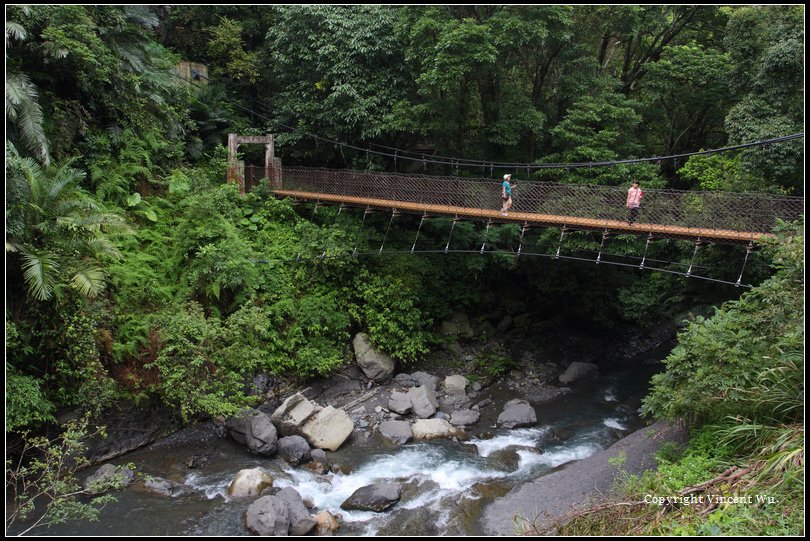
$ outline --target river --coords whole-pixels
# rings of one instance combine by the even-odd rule
[[[534,405],[539,420],[535,427],[509,430],[494,428],[494,420],[506,401],[518,397],[502,381],[486,389],[480,396],[493,398],[495,404],[483,410],[481,420],[471,429],[468,441],[431,441],[394,447],[376,435],[363,442],[348,441],[337,451],[328,455],[331,461],[348,467],[348,474],[318,475],[302,466],[292,467],[277,458],[264,458],[252,455],[231,440],[212,437],[162,442],[118,458],[114,464],[134,463],[142,474],[164,477],[184,484],[181,493],[171,497],[155,495],[135,486],[117,493],[118,501],[105,507],[98,522],[62,525],[37,532],[50,535],[246,535],[243,517],[250,500],[229,500],[224,493],[238,469],[264,467],[274,478],[276,487],[292,486],[318,509],[341,515],[339,535],[481,535],[479,520],[482,507],[520,483],[543,475],[563,464],[590,456],[644,425],[637,411],[652,374],[662,368],[658,361],[668,355],[671,343],[603,369],[599,378],[572,386],[573,392],[548,403]],[[359,487],[387,479],[404,484],[401,501],[386,513],[341,511],[340,504]],[[199,468],[189,469],[186,463],[192,455],[203,455],[208,459]]]

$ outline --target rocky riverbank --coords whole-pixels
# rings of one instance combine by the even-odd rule
[[[147,463],[137,466],[151,476],[136,483],[137,490],[149,492],[154,497],[187,497],[194,492],[226,499],[215,513],[241,513],[243,527],[253,531],[329,531],[344,522],[369,521],[368,513],[381,514],[397,523],[427,494],[448,498],[440,505],[452,507],[452,491],[471,483],[461,494],[480,494],[487,502],[511,488],[496,480],[504,476],[517,480],[539,465],[551,466],[585,457],[626,433],[642,395],[621,393],[601,375],[625,356],[654,346],[672,335],[671,330],[661,331],[657,338],[630,332],[614,335],[555,334],[546,326],[545,347],[536,347],[538,337],[526,338],[525,331],[499,322],[490,338],[482,340],[461,314],[443,325],[447,343],[419,365],[397,366],[358,334],[354,340],[357,362],[325,379],[313,380],[305,388],[282,390],[268,378],[262,392],[267,402],[230,420],[213,421],[186,428],[147,447],[145,454],[167,450],[176,457],[169,476]],[[249,464],[226,471],[222,470],[223,441],[238,442]],[[560,415],[580,400],[584,392],[599,403],[592,421]],[[387,449],[391,456],[404,456],[393,471],[374,472],[391,466],[366,461]],[[459,532],[498,531],[494,517],[491,522],[457,527]],[[577,347],[554,361],[555,350],[576,335],[582,340]],[[462,459],[444,463],[429,449],[434,445]],[[199,526],[190,527],[189,532],[212,531],[204,516]],[[434,481],[424,484],[425,468],[437,467]],[[476,457],[474,470],[458,470],[469,458]],[[470,478],[457,487],[448,478]],[[436,533],[455,531],[443,525]],[[463,504],[460,514],[474,513]],[[592,348],[581,345],[588,339]],[[642,357],[638,362],[650,368]],[[431,487],[438,481],[440,490]]]
[[[543,531],[568,512],[602,502],[608,498],[616,478],[624,473],[637,475],[656,467],[655,456],[663,444],[670,442],[682,444],[687,440],[687,432],[682,426],[662,421],[636,431],[606,449],[581,460],[561,466],[558,470],[517,487],[485,508],[481,518],[481,526],[484,532],[490,535],[510,535]]]

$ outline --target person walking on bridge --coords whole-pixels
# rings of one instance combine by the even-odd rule
[[[511,183],[511,174],[505,174],[503,178],[502,189],[502,200],[503,202],[501,212],[503,216],[507,215],[507,211],[511,208],[512,202],[511,192],[513,187],[517,185],[517,183]]]
[[[641,200],[645,193],[640,189],[638,180],[633,180],[633,186],[628,191],[626,206],[630,211],[627,220],[628,225],[632,225],[637,217],[639,210]]]

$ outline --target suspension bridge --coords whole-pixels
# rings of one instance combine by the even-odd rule
[[[506,216],[501,213],[500,184],[497,180],[447,176],[443,177],[409,174],[280,166],[270,168],[247,166],[241,185],[242,192],[264,181],[275,196],[322,205],[331,204],[429,216],[447,216],[457,219],[485,220],[489,223],[514,223],[527,227],[546,226],[581,229],[602,232],[719,243],[753,243],[769,235],[778,220],[794,221],[803,213],[804,198],[797,197],[721,192],[698,192],[661,189],[646,189],[637,221],[627,223],[626,188],[585,185],[566,185],[528,181],[518,182],[513,191],[514,204]]]
[[[755,242],[769,236],[779,220],[795,221],[803,215],[805,198],[765,194],[647,189],[636,221],[630,221],[625,207],[627,188],[589,185],[565,185],[547,182],[520,181],[513,189],[513,206],[507,213],[501,212],[501,183],[493,179],[283,166],[274,155],[273,136],[238,136],[232,133],[229,137],[230,158],[227,176],[244,193],[261,185],[276,197],[312,203],[315,211],[322,205],[339,205],[338,217],[344,207],[364,208],[361,230],[369,213],[382,211],[391,213],[383,244],[395,217],[403,213],[422,215],[410,253],[417,253],[416,246],[423,223],[430,217],[453,218],[445,250],[420,250],[419,253],[502,253],[498,250],[486,250],[488,232],[493,224],[518,224],[521,230],[518,248],[507,253],[602,263],[605,240],[614,235],[632,235],[647,238],[639,265],[604,260],[608,264],[660,271],[740,286],[744,271]],[[746,244],[746,252],[737,282],[693,275],[698,248],[705,243]],[[650,242],[656,239],[679,239],[693,241],[694,250],[686,272],[646,265]],[[595,259],[560,255],[560,248],[567,231],[592,231],[601,233],[601,243]],[[484,221],[486,226],[481,250],[449,250],[455,223],[463,220]],[[531,227],[556,227],[562,229],[555,254],[523,252],[525,232]],[[236,160],[238,145],[247,143],[265,144],[265,166],[247,166]],[[373,254],[383,254],[382,246]],[[352,255],[359,255],[356,244]],[[319,259],[328,256],[325,250]]]

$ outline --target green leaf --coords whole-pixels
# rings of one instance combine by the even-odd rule
[[[136,192],[131,195],[127,197],[126,201],[128,207],[133,207],[137,205],[141,202],[142,199],[140,193]]]

